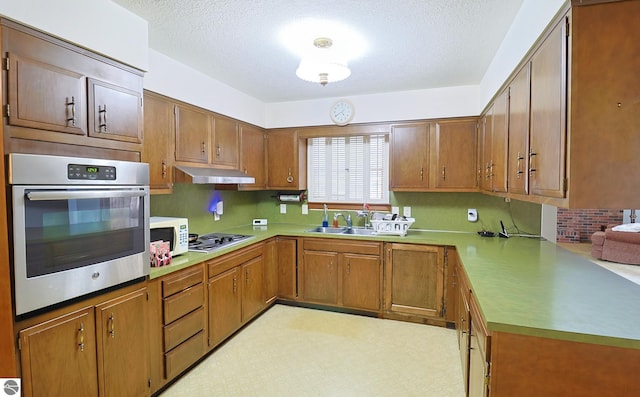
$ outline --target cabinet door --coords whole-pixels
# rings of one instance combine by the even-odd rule
[[[391,190],[402,191],[420,191],[428,189],[429,185],[428,153],[429,145],[429,131],[430,125],[426,123],[418,124],[396,125],[391,127],[390,162],[390,186]]]
[[[228,168],[238,169],[239,164],[239,147],[238,126],[235,120],[219,117],[213,119],[213,148],[212,164]]]
[[[526,63],[514,78],[509,87],[510,104],[509,105],[509,136],[508,177],[508,187],[510,193],[525,194],[529,193],[527,165],[529,142],[529,122],[530,118],[529,114],[530,94],[530,63]]]
[[[495,99],[493,108],[491,140],[491,154],[490,167],[491,191],[496,192],[507,192],[507,167],[508,145],[508,109],[509,105],[508,96],[508,90],[504,90]]]
[[[240,286],[240,267],[236,267],[210,279],[208,283],[209,319],[209,347],[215,346],[238,329],[241,324],[241,294],[239,290]]]
[[[7,57],[8,67],[8,123],[12,125],[43,130],[47,130],[80,135],[86,135],[87,130],[86,95],[86,79],[84,75],[58,66],[9,53]]]
[[[434,188],[445,190],[477,190],[477,182],[476,166],[477,140],[476,134],[477,124],[476,120],[468,120],[464,121],[453,121],[437,122],[436,127],[435,152],[437,168],[434,174]]]
[[[242,311],[242,323],[248,321],[263,309],[265,305],[264,290],[264,264],[263,257],[259,256],[242,265],[241,269],[242,273],[242,297],[241,301]]]
[[[486,113],[481,116],[481,138],[480,163],[480,169],[479,173],[480,179],[479,184],[482,191],[491,191],[492,187],[491,183],[492,139],[493,110],[494,106],[493,103],[486,112]]]
[[[470,312],[468,299],[469,291],[464,280],[460,279],[463,277],[459,268],[458,273],[459,287],[457,293],[457,301],[456,329],[459,348],[460,358],[465,390],[468,392],[470,340]]]
[[[271,190],[283,189],[286,190],[299,190],[306,189],[306,145],[304,141],[298,139],[296,130],[282,130],[268,132],[267,139],[267,188]]]
[[[342,269],[343,273],[342,294],[342,302],[343,306],[357,309],[381,311],[381,290],[382,268],[380,262],[380,258],[376,256],[361,255],[345,253],[342,257]]]
[[[196,108],[183,105],[175,105],[174,111],[175,117],[175,160],[180,161],[202,163],[206,164],[209,163],[209,146],[211,131],[211,118],[209,114]]]
[[[303,300],[307,302],[322,303],[335,305],[338,304],[338,254],[334,252],[305,251],[304,254],[303,266],[301,270],[301,278],[300,293]]]
[[[142,143],[142,96],[140,92],[127,88],[90,78],[88,82],[88,98],[89,136],[136,143]]]
[[[173,185],[173,174],[171,171],[173,164],[173,139],[174,135],[173,114],[173,103],[166,99],[145,92],[144,103],[144,136],[142,154],[142,162],[149,163],[150,188],[152,192],[165,193],[170,193]]]
[[[264,243],[263,249],[264,267],[264,278],[265,304],[269,304],[276,300],[278,295],[278,251],[277,240],[274,238]]]
[[[96,331],[98,336],[98,371],[101,396],[143,396],[148,395],[149,389],[148,382],[149,378],[148,341],[148,328],[146,287],[139,290],[100,305],[95,307],[98,319]]]
[[[565,174],[566,138],[566,96],[567,72],[566,51],[567,45],[566,26],[563,20],[553,30],[534,54],[531,61],[531,114],[529,163],[530,185],[531,193],[544,196],[561,198],[565,196],[564,181]]]
[[[266,164],[265,151],[265,134],[263,130],[252,126],[242,125],[240,128],[240,170],[246,174],[255,178],[255,183],[239,185],[238,190],[264,190],[266,187],[266,177],[265,168]]]
[[[26,329],[20,332],[21,352],[22,384],[24,396],[61,396],[68,395],[71,389],[75,395],[88,396],[98,396],[98,388],[96,350],[96,342],[94,308],[89,307]]]
[[[385,307],[388,311],[421,316],[439,318],[443,317],[444,297],[444,247],[392,243],[387,245],[387,259],[385,273],[386,286],[385,297]]]
[[[489,359],[490,339],[484,326],[476,304],[471,297],[469,302],[470,306],[469,331],[470,332],[469,347],[469,362],[468,397],[485,397],[489,395],[489,384],[487,381],[489,378]]]
[[[294,238],[286,238],[278,237],[277,240],[278,284],[278,295],[280,298],[291,299],[297,299],[297,240]]]

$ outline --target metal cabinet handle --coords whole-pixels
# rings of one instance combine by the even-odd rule
[[[424,173],[424,167],[421,167],[420,170],[420,177],[421,181],[423,181]]]
[[[82,322],[81,321],[78,331],[78,347],[81,352],[85,351],[84,350],[84,326]]]
[[[221,146],[222,145],[218,144],[216,146],[216,157],[219,158],[221,157]]]
[[[206,144],[203,140],[201,143],[201,153],[203,153],[204,154],[206,150]]]
[[[249,281],[249,269],[245,269],[245,284],[248,285]]]
[[[237,290],[237,279],[236,275],[234,275],[233,280],[233,293],[235,294]]]
[[[288,168],[288,175],[286,179],[286,180],[288,183],[292,183],[294,179],[291,172],[291,168]]]
[[[443,165],[442,167],[442,171],[441,176],[442,174],[442,179],[443,181],[446,180],[446,166]]]
[[[106,104],[101,107],[100,105],[98,106],[99,114],[99,128],[102,132],[106,132],[107,130],[107,111]]]
[[[110,313],[108,323],[108,331],[109,335],[111,338],[115,338],[115,318],[113,313]]]
[[[167,174],[167,165],[165,160],[162,160],[162,165],[161,172],[162,178],[165,178]]]
[[[75,126],[75,99],[73,95],[71,98],[71,102],[67,101],[69,100],[67,98],[66,104],[67,106],[71,106],[71,117],[69,118],[67,118],[67,122],[69,123],[73,126]]]
[[[347,273],[349,276],[350,272],[350,259],[347,264]]]
[[[521,174],[525,173],[521,169],[521,160],[525,159],[524,158],[521,154],[520,152],[517,153],[516,172],[516,178],[519,179],[521,178]]]
[[[536,167],[535,169],[533,158],[538,154],[531,150],[530,149],[529,156],[529,175],[532,176],[535,171],[536,173]]]

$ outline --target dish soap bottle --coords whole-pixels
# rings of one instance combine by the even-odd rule
[[[324,204],[324,214],[322,223],[322,227],[328,227],[328,209],[326,204]]]

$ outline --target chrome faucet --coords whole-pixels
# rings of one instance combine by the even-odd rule
[[[371,216],[371,212],[368,204],[364,204],[363,206],[363,210],[357,211],[357,216],[365,218],[364,223],[364,228],[366,229],[371,226],[370,222]]]
[[[350,212],[349,214],[348,212],[346,216],[344,214],[340,213],[335,213],[334,216],[334,223],[338,223],[337,222],[338,217],[342,216],[346,223],[348,229],[351,229],[352,227],[352,220]]]

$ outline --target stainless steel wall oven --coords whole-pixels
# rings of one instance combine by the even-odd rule
[[[16,315],[22,315],[52,305],[144,277],[149,274],[149,180],[147,164],[121,161],[27,154],[9,154],[8,174],[12,197],[13,245],[12,258]]]

